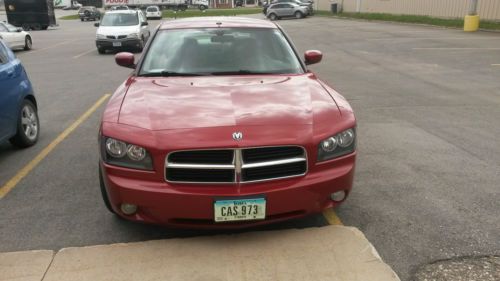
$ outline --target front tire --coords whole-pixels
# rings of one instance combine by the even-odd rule
[[[269,16],[270,20],[274,21],[278,19],[277,15],[273,13],[272,12]]]
[[[300,19],[304,17],[304,15],[300,12],[298,11],[294,13],[295,17],[295,18]]]
[[[105,54],[106,50],[107,49],[101,48],[97,48],[98,53],[101,54]]]
[[[31,50],[32,46],[32,40],[30,36],[26,36],[25,39],[25,43],[24,50]]]
[[[33,145],[37,142],[39,136],[40,128],[38,115],[36,106],[29,100],[25,99],[22,104],[21,110],[20,110],[18,118],[17,131],[16,135],[9,140],[11,144],[20,148],[24,148],[29,147]]]

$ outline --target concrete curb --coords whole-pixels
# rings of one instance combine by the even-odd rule
[[[54,251],[48,250],[42,250],[40,251],[12,252],[10,253],[0,253],[0,280],[32,281],[37,281],[42,280],[54,257]]]
[[[383,262],[375,249],[358,229],[344,226],[327,226],[319,228],[245,233],[241,234],[163,240],[62,249],[56,254],[43,279],[48,281],[65,280],[179,280],[282,280],[291,281],[295,280],[364,281],[400,281],[398,277],[390,267]],[[4,255],[11,255],[11,253],[0,254],[0,262]],[[0,277],[4,275],[0,269]]]

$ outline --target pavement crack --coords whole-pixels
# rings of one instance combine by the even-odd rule
[[[40,281],[43,281],[45,278],[47,273],[52,265],[53,261],[54,261],[55,257],[59,251],[55,252],[57,251],[54,251],[52,257],[52,258]]]

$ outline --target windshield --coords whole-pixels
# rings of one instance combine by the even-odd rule
[[[138,22],[138,18],[136,13],[107,13],[103,18],[100,24],[102,26],[131,26],[136,25],[140,22]]]
[[[158,8],[154,7],[148,7],[146,11],[149,12],[154,12],[158,11]]]
[[[139,75],[148,76],[160,75],[164,76],[183,75],[226,75],[249,74],[294,74],[303,72],[300,62],[290,45],[280,30],[264,28],[207,28],[203,29],[160,30],[155,37],[147,53]]]

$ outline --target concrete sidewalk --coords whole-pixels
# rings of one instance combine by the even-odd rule
[[[180,239],[172,239],[133,243],[95,246],[76,248],[65,248],[53,255],[51,251],[37,251],[0,254],[0,280],[139,280],[289,280],[367,281],[398,281],[399,279],[392,269],[382,261],[375,249],[360,231],[355,228],[342,226],[328,226],[319,228],[261,232]]]

